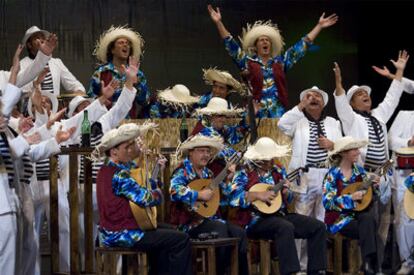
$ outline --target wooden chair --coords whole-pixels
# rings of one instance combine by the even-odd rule
[[[248,246],[248,261],[249,273],[253,275],[254,274],[267,275],[272,274],[279,275],[279,268],[278,261],[272,261],[271,256],[271,246],[274,242],[270,240],[259,239],[261,240],[255,240],[249,239]],[[255,248],[258,254],[259,262],[258,266],[260,270],[257,270],[252,262],[252,257],[253,259],[255,252]]]
[[[147,254],[132,248],[112,247],[95,247],[96,259],[96,271],[98,275],[116,275],[117,263],[120,255],[123,259],[127,258],[126,259],[127,268],[126,266],[127,274],[130,275],[136,274],[143,275],[148,275],[148,263]]]
[[[346,250],[348,251],[347,257],[348,274],[358,274],[361,264],[361,258],[358,240],[348,238],[338,233],[336,234],[329,234],[328,238],[332,243],[330,251],[328,251],[328,271],[332,271],[334,275],[344,274],[343,267],[343,262],[344,258],[343,256],[344,242],[349,244]]]

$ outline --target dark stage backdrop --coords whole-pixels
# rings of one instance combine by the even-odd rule
[[[376,105],[382,98],[391,82],[374,73],[370,67],[372,64],[393,66],[388,59],[396,58],[398,49],[407,48],[414,56],[414,49],[410,30],[412,14],[410,2],[386,1],[246,1],[227,0],[223,1],[167,0],[134,1],[122,0],[113,1],[103,0],[60,0],[14,1],[0,0],[0,33],[1,69],[8,69],[16,46],[22,38],[26,29],[34,24],[57,34],[59,38],[59,47],[54,55],[62,60],[73,73],[87,88],[89,79],[96,65],[92,53],[96,41],[101,33],[111,25],[123,25],[127,24],[140,32],[145,40],[144,54],[141,67],[147,76],[151,90],[159,90],[178,83],[186,84],[194,93],[203,93],[209,88],[203,84],[201,69],[213,66],[229,71],[238,78],[238,70],[225,51],[214,24],[211,21],[206,9],[208,3],[220,7],[225,25],[234,36],[238,36],[247,22],[270,19],[277,23],[288,47],[313,28],[322,12],[339,14],[340,20],[336,25],[322,32],[315,42],[320,46],[319,51],[309,53],[288,72],[289,99],[292,106],[298,102],[299,93],[304,89],[316,85],[332,94],[334,86],[333,62],[338,61],[342,68],[345,87],[347,88],[356,83],[372,85],[373,91],[373,100]],[[413,96],[404,95],[399,108],[413,109]],[[414,60],[410,60],[407,70],[408,77],[414,78],[413,65]],[[330,97],[327,114],[335,115],[333,101]]]

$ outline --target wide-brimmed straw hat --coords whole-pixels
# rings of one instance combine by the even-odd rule
[[[206,84],[211,85],[215,84],[214,83],[214,82],[218,82],[229,86],[233,88],[231,89],[239,92],[242,91],[242,87],[241,83],[234,78],[233,77],[230,73],[226,71],[222,71],[215,68],[210,68],[208,69],[203,69],[203,78]]]
[[[214,158],[213,157],[217,155],[219,151],[221,151],[224,147],[222,138],[217,136],[206,136],[201,134],[197,134],[188,138],[187,140],[180,144],[178,148],[177,149],[177,155],[183,155],[187,154],[189,150],[199,147],[208,147],[211,149],[212,153],[211,157]]]
[[[275,158],[279,158],[288,156],[290,152],[290,147],[287,145],[281,145],[277,144],[274,140],[268,137],[262,137],[257,140],[255,144],[249,146],[247,150],[244,155],[244,159],[254,161],[267,160],[271,160]]]
[[[366,91],[369,96],[371,92],[371,88],[369,86],[365,85],[357,86],[359,85],[353,85],[347,92],[346,96],[348,100],[348,102],[350,102],[355,92],[362,89],[362,90]]]
[[[242,36],[240,39],[243,49],[247,54],[251,55],[255,54],[255,43],[257,39],[261,36],[268,36],[271,42],[272,52],[272,56],[274,57],[280,54],[284,46],[284,42],[279,30],[276,24],[274,24],[270,21],[257,21],[252,25],[247,23],[247,27],[243,29]]]
[[[324,91],[320,89],[316,86],[313,86],[313,87],[302,91],[300,94],[300,100],[302,100],[306,94],[307,93],[313,91],[318,93],[323,97],[324,105],[325,106],[327,105],[329,98],[328,94]]]
[[[353,137],[349,136],[345,136],[335,141],[333,150],[329,151],[327,155],[332,156],[337,155],[342,152],[353,149],[357,149],[365,146],[369,144],[368,140],[358,139],[354,139]]]
[[[58,105],[59,105],[57,97],[53,94],[49,92],[45,91],[41,91],[41,95],[44,96],[48,97],[50,100],[52,105],[51,112],[52,113],[56,113],[58,110]],[[28,106],[27,105],[28,110],[28,114],[33,117],[34,117],[33,111],[32,108],[32,101],[31,97],[29,97]]]
[[[145,136],[148,131],[157,127],[155,123],[145,121],[144,124],[140,125],[133,123],[127,123],[122,125],[115,129],[113,129],[104,134],[99,145],[95,149],[91,154],[91,158],[94,160],[97,160],[103,156],[105,152],[118,145],[122,143],[130,140],[135,139],[140,136]]]
[[[41,29],[36,26],[33,26],[26,30],[26,31],[24,36],[22,40],[22,45],[26,45],[26,44],[30,37],[36,33],[42,32],[47,38],[50,34],[50,32]]]
[[[82,103],[86,101],[91,102],[94,100],[90,98],[86,98],[82,96],[78,95],[71,100],[69,104],[68,115],[69,118],[72,117],[74,112],[78,106]]]
[[[241,114],[244,110],[245,109],[239,108],[230,108],[229,109],[227,100],[224,99],[219,97],[215,97],[211,98],[206,107],[196,109],[195,112],[196,115],[203,115],[208,116],[215,115],[236,116]]]
[[[198,96],[191,96],[190,91],[185,85],[179,84],[175,84],[172,88],[168,88],[164,90],[160,90],[158,94],[158,97],[160,101],[164,104],[181,105],[191,105],[196,103],[200,100]]]
[[[142,49],[144,44],[144,40],[140,34],[132,29],[125,26],[120,26],[116,27],[112,26],[102,34],[97,42],[93,53],[100,62],[104,63],[108,63],[107,56],[108,48],[109,44],[119,38],[124,38],[128,39],[131,43],[133,55],[135,57],[138,59],[142,53]]]

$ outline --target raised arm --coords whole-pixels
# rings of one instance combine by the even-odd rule
[[[222,18],[220,10],[217,6],[216,10],[210,5],[207,6],[207,7],[212,21],[215,23],[220,36],[223,39],[230,36],[231,35],[227,29],[225,27],[222,21]]]
[[[330,16],[326,17],[324,12],[319,19],[318,23],[315,26],[307,35],[307,37],[310,41],[308,42],[313,42],[322,30],[329,27],[333,25],[338,21],[339,17],[335,14],[331,14]]]

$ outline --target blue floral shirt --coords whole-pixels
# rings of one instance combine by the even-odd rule
[[[161,102],[157,101],[153,103],[152,103],[150,107],[150,118],[182,118],[183,110],[186,115],[188,118],[192,109],[192,108],[188,107],[185,109],[178,107],[178,110],[176,107],[169,105],[162,104]]]
[[[120,83],[119,89],[115,90],[114,94],[112,98],[112,102],[116,102],[121,93],[123,87],[126,80],[126,75],[117,70],[111,61],[105,64],[98,67],[93,74],[91,78],[87,95],[93,98],[99,96],[101,91],[101,82],[102,80],[101,75],[105,72],[110,72],[112,76],[112,79],[117,79]],[[139,69],[137,74],[138,78],[138,83],[134,85],[137,90],[135,101],[137,105],[145,106],[149,104],[150,96],[151,93],[147,85],[147,81],[144,73]],[[148,117],[148,114],[138,114],[138,116],[144,117]]]
[[[143,207],[159,205],[162,201],[162,191],[157,187],[157,183],[152,181],[151,183],[153,191],[140,186],[130,175],[130,170],[137,167],[134,162],[129,162],[124,164],[120,163],[119,164],[115,163],[111,160],[107,160],[106,166],[117,168],[112,180],[112,187],[113,191],[116,196],[124,197]],[[144,232],[138,228],[133,230],[127,229],[120,231],[111,231],[100,227],[99,230],[99,237],[100,243],[104,246],[109,246],[132,247],[144,236]]]
[[[337,211],[341,213],[338,219],[331,225],[327,225],[330,233],[334,234],[341,230],[345,226],[355,218],[355,214],[353,210],[355,207],[354,201],[352,199],[352,195],[350,194],[337,195],[337,180],[341,180],[343,184],[343,189],[344,189],[351,184],[356,182],[358,176],[366,177],[366,173],[363,167],[354,164],[351,177],[349,179],[344,176],[341,171],[339,167],[332,167],[328,172],[325,178],[323,186],[323,195],[322,202],[326,210]]]
[[[405,184],[408,190],[411,190],[409,191],[414,192],[414,174],[413,172],[410,176],[409,175],[405,181]]]
[[[195,171],[191,162],[188,158],[185,158],[183,162],[181,167],[175,170],[171,178],[170,187],[171,202],[181,202],[188,206],[190,210],[191,209],[195,210],[196,208],[195,204],[197,200],[198,196],[198,192],[188,187],[189,183],[197,179],[206,179],[213,178],[213,172],[206,167],[202,171],[201,178]],[[179,225],[177,229],[187,232],[202,223],[203,219],[195,219],[192,223],[188,224]],[[219,184],[222,191],[227,190],[227,184],[223,182]],[[218,220],[224,222],[224,221],[219,219],[217,216],[214,216],[209,219]]]
[[[263,77],[263,86],[261,102],[261,107],[257,115],[260,118],[280,118],[286,110],[284,108],[278,99],[278,92],[275,80],[278,76],[273,75],[272,65],[275,63],[279,63],[283,65],[285,72],[300,60],[305,54],[307,50],[312,44],[304,40],[305,36],[282,54],[271,59],[265,65],[260,57],[256,55],[252,56],[247,55],[232,36],[224,38],[225,47],[231,57],[241,71],[247,70],[247,62],[250,60],[259,63],[261,66]]]
[[[236,171],[231,183],[230,192],[230,205],[233,207],[247,208],[251,207],[251,202],[247,202],[247,194],[248,190],[246,190],[248,185],[248,172],[244,169]],[[281,175],[283,179],[287,179],[287,174],[285,168],[274,164],[274,168],[263,175],[259,175],[259,183],[265,183],[271,185],[275,185],[274,179],[271,173],[275,172]],[[253,225],[263,216],[260,213],[251,209],[252,218],[250,222],[246,227],[246,229],[250,228]],[[290,189],[286,194],[286,201],[290,204],[293,200],[293,194]],[[286,207],[283,201],[281,209]]]

